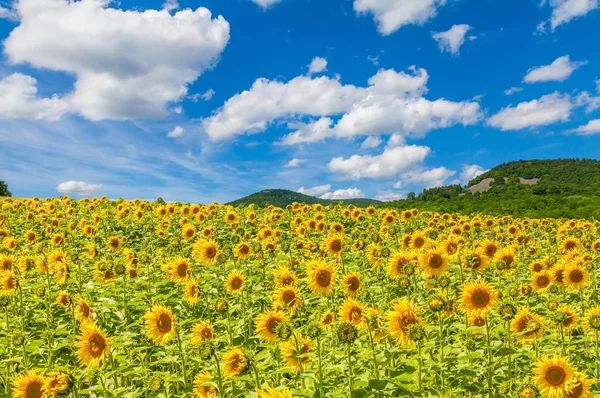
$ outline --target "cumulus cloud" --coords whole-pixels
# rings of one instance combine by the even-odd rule
[[[591,120],[585,125],[583,125],[575,129],[568,131],[568,133],[573,133],[579,135],[591,135],[600,134],[600,119],[593,119],[595,120]]]
[[[56,121],[67,111],[68,105],[65,101],[57,96],[49,98],[39,98],[37,94],[37,81],[32,77],[18,73],[14,73],[0,80],[0,119],[31,119]]]
[[[422,186],[426,188],[430,188],[442,186],[444,185],[447,179],[457,173],[444,167],[436,167],[438,168],[412,170],[406,173],[402,177],[402,179],[394,184],[394,188],[399,188],[411,184]]]
[[[546,65],[533,68],[529,70],[523,81],[527,83],[545,82],[552,81],[559,81],[561,82],[569,78],[573,72],[581,66],[586,64],[588,61],[576,62],[571,62],[569,55],[566,55],[558,58],[549,65]]]
[[[523,91],[523,88],[519,87],[511,87],[511,88],[504,91],[504,94],[508,96],[509,96],[515,93]]]
[[[250,0],[253,2],[258,5],[264,9],[266,9],[277,3],[278,3],[282,0]]]
[[[560,25],[570,22],[573,19],[579,17],[584,16],[591,11],[600,7],[600,2],[597,0],[550,0],[549,4],[552,9],[552,14],[550,20],[542,22],[538,27],[538,31],[545,31],[545,27],[548,22],[553,30]]]
[[[586,106],[586,113],[590,113],[600,108],[600,96],[592,96],[588,91],[584,91],[580,93],[575,97],[575,104],[578,106]]]
[[[282,144],[289,145],[321,141],[329,137],[339,138],[366,135],[376,135],[397,133],[421,137],[431,130],[460,124],[469,125],[478,122],[482,116],[480,104],[471,101],[453,102],[445,99],[429,100],[423,97],[427,90],[428,75],[426,70],[411,67],[409,73],[381,69],[368,80],[368,87],[359,87],[352,85],[342,85],[338,80],[325,77],[312,78],[308,76],[299,76],[286,83],[261,78],[255,81],[250,89],[232,97],[210,117],[202,120],[202,127],[213,140],[225,140],[244,133],[250,134],[264,131],[276,120],[288,121],[288,127],[296,130],[283,137]],[[308,123],[289,122],[297,117],[308,116],[319,118]],[[342,115],[335,123],[332,117]]]
[[[176,0],[167,0],[163,3],[162,8],[163,9],[169,12],[177,9],[180,7],[178,1]]]
[[[229,23],[222,17],[212,18],[210,11],[204,8],[182,10],[172,15],[166,10],[126,11],[109,7],[110,1],[20,0],[15,6],[20,16],[20,25],[14,29],[4,43],[4,52],[12,64],[28,64],[34,67],[70,73],[76,77],[74,90],[68,97],[70,111],[79,113],[91,120],[112,119],[121,120],[142,117],[165,117],[169,105],[186,97],[188,85],[206,70],[214,66],[229,40]]]
[[[370,136],[365,139],[365,140],[361,145],[361,149],[375,148],[380,146],[383,142],[383,141],[380,137],[376,136]]]
[[[341,179],[352,179],[357,180],[363,178],[387,178],[407,172],[421,164],[429,153],[430,147],[403,144],[399,145],[387,145],[382,154],[373,156],[369,155],[354,155],[348,158],[338,157],[332,159],[327,166],[329,170],[340,175]]]
[[[364,194],[360,189],[356,188],[350,188],[346,189],[341,189],[326,193],[321,196],[321,199],[326,199],[341,200],[345,199],[364,198]]]
[[[314,57],[309,66],[309,74],[318,73],[319,73],[323,72],[327,70],[327,64],[328,64],[326,59],[321,57]]]
[[[18,15],[14,10],[14,9],[2,7],[0,4],[0,19],[17,20],[18,20]]]
[[[466,164],[462,166],[462,171],[460,175],[460,182],[466,184],[473,179],[489,170],[482,167],[478,165],[466,165]]]
[[[458,55],[460,47],[464,44],[465,40],[465,36],[467,32],[473,28],[466,24],[459,24],[457,25],[453,25],[448,31],[440,32],[433,32],[432,35],[433,39],[437,42],[439,47],[442,52],[449,52],[454,55]]]
[[[568,121],[572,110],[575,105],[568,94],[561,95],[557,91],[552,94],[546,95],[528,102],[523,102],[515,106],[510,105],[502,109],[486,121],[488,125],[499,128],[502,130],[519,130],[531,127],[537,127],[546,125],[561,121]]]
[[[446,4],[448,0],[402,0],[398,1],[388,0],[354,0],[354,9],[357,14],[369,14],[373,15],[375,21],[379,32],[384,35],[389,35],[405,25],[422,25],[432,18],[436,16],[438,8]]]
[[[301,187],[296,191],[298,192],[306,195],[315,196],[325,194],[331,190],[331,185],[329,184],[324,184],[326,185],[322,185],[311,188],[307,188]]]
[[[103,186],[100,184],[89,184],[84,182],[78,181],[70,181],[61,183],[56,187],[57,191],[64,194],[86,196],[91,195],[100,189]]]
[[[181,136],[185,133],[185,129],[184,128],[180,126],[176,126],[175,128],[167,133],[167,136],[171,138],[176,138]]]
[[[394,191],[390,190],[383,190],[385,191],[380,191],[375,198],[375,199],[380,201],[385,202],[400,200],[405,199],[407,195],[405,192]]]
[[[287,163],[285,167],[290,168],[298,167],[303,164],[308,160],[304,159],[294,158]]]

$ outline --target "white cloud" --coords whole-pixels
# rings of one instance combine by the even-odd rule
[[[327,71],[327,63],[328,65],[326,58],[318,57],[314,57],[309,66],[309,74],[317,73],[321,73],[322,72]]]
[[[343,85],[337,80],[323,76],[316,78],[299,76],[286,83],[261,78],[255,81],[250,89],[232,97],[210,117],[202,120],[202,127],[213,140],[229,139],[239,134],[263,132],[276,120],[288,119],[288,127],[296,130],[284,137],[282,143],[288,145],[320,141],[328,137],[345,137],[399,133],[405,135],[422,136],[430,130],[452,126],[458,124],[469,125],[478,122],[482,116],[480,105],[474,101],[453,102],[445,99],[429,100],[422,97],[427,91],[426,83],[429,77],[426,70],[411,67],[409,73],[381,69],[368,80],[368,88],[351,85]],[[320,117],[316,120],[307,124],[289,120],[303,116]],[[332,117],[342,115],[335,124]]]
[[[462,166],[462,171],[460,175],[460,182],[466,184],[473,179],[489,170],[482,167],[478,165],[466,165],[466,164]]]
[[[378,66],[379,64],[379,55],[373,56],[368,55],[367,58],[374,66]]]
[[[250,0],[253,2],[258,5],[264,9],[266,9],[270,7],[275,4],[279,3],[282,0]]]
[[[210,88],[200,96],[204,99],[206,101],[207,101],[211,100],[215,93],[215,90],[211,88]]]
[[[573,72],[581,66],[586,64],[588,61],[578,62],[571,62],[569,55],[566,55],[558,58],[549,65],[546,65],[533,68],[529,70],[523,81],[527,83],[545,82],[552,81],[559,81],[561,82],[569,78]]]
[[[71,1],[63,0],[21,0],[15,4],[21,19],[20,25],[14,29],[4,43],[5,53],[11,63],[18,64],[26,63],[34,67],[70,73],[76,77],[73,93],[68,96],[70,110],[92,120],[109,119],[121,120],[142,117],[166,117],[168,105],[183,99],[187,93],[187,86],[206,70],[214,66],[229,40],[229,24],[222,16],[213,19],[210,10],[203,8],[182,10],[173,15],[166,10],[126,11],[109,7],[109,1],[101,0]]]
[[[184,128],[180,126],[176,126],[175,128],[167,133],[167,136],[171,138],[175,138],[180,137],[185,133],[185,129]]]
[[[57,191],[64,194],[86,196],[91,195],[100,189],[103,186],[100,184],[90,184],[83,182],[79,181],[70,181],[61,183],[56,187]]]
[[[560,121],[568,121],[574,104],[571,101],[571,97],[567,94],[562,95],[556,92],[534,100],[520,103],[515,107],[511,105],[502,109],[486,121],[488,125],[499,128],[503,130],[518,130],[530,127],[537,127],[546,125]]]
[[[466,24],[459,24],[457,25],[453,25],[448,31],[440,32],[433,32],[432,35],[433,39],[437,42],[439,47],[442,52],[449,52],[454,55],[457,55],[461,46],[462,46],[465,41],[465,36],[468,31],[472,29],[472,27]],[[474,37],[469,39],[473,40],[476,37],[472,36]]]
[[[32,77],[18,73],[14,73],[0,80],[0,119],[43,119],[52,121],[56,121],[66,112],[68,107],[67,103],[57,96],[50,98],[39,98],[37,95],[37,81]]]
[[[303,164],[308,160],[304,159],[294,158],[287,163],[285,167],[290,168],[298,167]]]
[[[570,133],[574,133],[580,135],[591,135],[600,134],[600,119],[594,119],[596,120],[591,120],[585,125],[583,125],[573,130],[567,131]]]
[[[580,93],[575,97],[575,104],[578,106],[586,106],[586,113],[590,113],[600,108],[600,96],[592,96],[588,91],[584,91]]]
[[[568,22],[577,17],[584,16],[589,12],[600,7],[600,4],[598,0],[550,0],[549,4],[552,8],[552,13],[550,23],[553,30],[560,25]]]
[[[394,32],[404,25],[412,25],[410,24],[422,25],[437,14],[437,9],[446,4],[447,0],[354,0],[354,10],[359,14],[372,14],[377,25],[378,31],[384,35],[388,35]]]
[[[429,147],[410,145],[391,146],[387,145],[382,154],[374,156],[368,155],[363,156],[359,155],[354,155],[348,158],[338,157],[332,159],[327,165],[329,170],[340,175],[344,179],[379,178],[388,178],[396,175],[405,173],[421,164],[430,151]]]
[[[322,185],[311,188],[306,188],[302,187],[297,190],[297,192],[301,193],[306,195],[315,196],[327,193],[331,190],[331,185],[329,184],[324,184],[326,185]]]
[[[504,94],[508,96],[509,96],[515,93],[523,91],[523,88],[519,87],[511,87],[511,88],[504,91]]]
[[[361,145],[361,149],[375,148],[380,146],[383,142],[383,141],[380,137],[376,136],[370,136],[365,139],[365,140]]]
[[[380,191],[375,198],[377,200],[384,202],[395,201],[405,199],[407,195],[405,192],[398,192],[390,190],[383,190],[385,191]]]
[[[7,8],[3,7],[0,4],[0,19],[6,19],[15,21],[19,19],[17,13],[12,9]]]
[[[596,89],[599,94],[600,94],[600,79],[599,79],[595,81],[596,85]]]
[[[326,193],[320,197],[322,199],[326,199],[341,200],[345,199],[364,198],[364,194],[360,189],[356,188],[350,188],[346,189],[341,189]]]
[[[402,180],[394,184],[394,188],[400,188],[406,185],[411,184],[422,186],[428,188],[443,186],[447,179],[457,173],[444,167],[439,167],[426,170],[412,170],[406,173],[402,176]]]
[[[180,6],[177,0],[165,0],[161,8],[169,12],[175,10],[179,8]]]

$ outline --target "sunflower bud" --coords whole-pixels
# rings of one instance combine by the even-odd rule
[[[198,346],[198,350],[200,359],[207,361],[212,357],[215,351],[215,349],[214,345],[212,341],[205,340]]]
[[[349,322],[341,322],[337,329],[337,335],[340,340],[345,343],[352,343],[358,336],[358,331],[355,325]]]
[[[322,326],[319,322],[315,321],[311,321],[306,327],[306,335],[311,338],[316,338],[320,336],[322,334],[323,330]]]
[[[425,329],[422,325],[418,324],[412,324],[408,329],[408,336],[410,340],[417,342],[421,341],[426,338],[426,333]]]
[[[292,333],[292,327],[290,323],[286,322],[279,322],[275,329],[275,332],[277,336],[280,340],[287,340],[291,337]]]

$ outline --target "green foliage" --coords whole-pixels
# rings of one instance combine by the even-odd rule
[[[600,161],[585,159],[556,159],[554,160],[537,160],[519,161],[502,164],[470,181],[467,187],[475,185],[488,178],[493,178],[490,190],[486,192],[474,193],[458,185],[426,189],[413,200],[404,200],[386,203],[382,206],[404,209],[408,208],[451,213],[456,212],[465,214],[480,213],[495,215],[510,215],[519,217],[542,218],[546,217],[561,218],[600,218]],[[539,178],[539,182],[529,185],[521,182],[520,178],[529,179]]]
[[[4,181],[0,181],[0,197],[3,196],[8,196],[8,197],[12,196],[11,192],[8,190],[8,186],[7,185]]]
[[[311,196],[288,190],[276,189],[271,189],[269,190],[264,190],[253,194],[228,203],[227,204],[235,207],[243,205],[253,204],[260,207],[265,207],[269,205],[273,205],[282,208],[294,202],[309,204],[317,204],[327,205],[332,204],[336,205],[341,201],[335,200],[331,200],[321,199]],[[356,206],[367,206],[382,203],[373,199],[348,199],[343,201],[344,205],[353,204]]]

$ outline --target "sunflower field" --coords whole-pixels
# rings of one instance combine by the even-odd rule
[[[580,220],[470,216],[402,210],[294,204],[283,208],[231,207],[99,198],[75,200],[65,197],[54,199],[13,199],[0,201],[0,397],[279,397],[600,397],[600,304],[599,300],[600,222]]]

